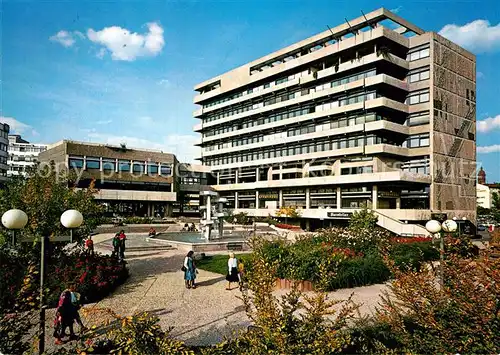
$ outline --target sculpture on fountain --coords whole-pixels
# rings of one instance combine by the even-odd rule
[[[223,226],[225,214],[223,209],[227,199],[219,197],[218,193],[214,191],[203,191],[199,194],[203,197],[203,204],[200,208],[202,213],[201,222],[201,231],[206,240],[211,241],[212,237],[221,238],[223,237]]]

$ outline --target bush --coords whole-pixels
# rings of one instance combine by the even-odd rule
[[[301,227],[296,225],[285,224],[281,223],[278,223],[274,225],[278,228],[290,230],[301,230]]]
[[[424,262],[439,259],[439,253],[428,239],[412,243],[407,240],[403,242],[396,242],[400,239],[391,239],[389,234],[376,228],[371,230],[360,229],[357,234],[348,229],[338,229],[323,230],[314,236],[299,236],[295,243],[280,240],[276,241],[263,241],[259,246],[263,249],[258,251],[269,264],[276,263],[276,278],[311,281],[317,285],[323,274],[329,275],[328,282],[325,286],[328,290],[361,286],[384,282],[390,278],[391,274],[382,257],[381,250],[390,250],[390,255],[394,260],[397,267],[407,270],[419,270]]]
[[[389,293],[384,297],[376,320],[389,325],[391,332],[401,345],[401,350],[405,353],[462,353],[491,354],[500,352],[500,316],[499,312],[500,286],[500,259],[488,258],[488,250],[485,256],[477,259],[465,259],[459,255],[447,254],[444,265],[444,285],[440,288],[436,282],[438,272],[432,268],[414,272],[401,272],[390,259],[386,257],[386,262],[396,277],[391,284]]]

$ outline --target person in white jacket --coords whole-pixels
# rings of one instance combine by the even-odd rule
[[[227,273],[226,280],[228,281],[228,285],[226,289],[227,290],[231,290],[231,283],[239,283],[239,279],[238,262],[236,258],[235,257],[234,253],[230,253],[228,261],[228,275]]]

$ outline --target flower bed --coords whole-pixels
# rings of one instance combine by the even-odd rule
[[[284,241],[274,241],[264,242],[262,246],[262,253],[269,265],[276,265],[275,273],[278,279],[309,281],[316,285],[320,281],[326,289],[330,290],[355,287],[385,282],[391,277],[391,273],[384,262],[380,250],[387,249],[398,267],[408,270],[419,270],[425,261],[438,259],[439,255],[428,238],[414,238],[412,242],[403,238],[392,238],[385,232],[377,229],[356,231],[355,233],[346,229],[331,229],[320,233],[314,236],[300,236],[294,244]]]
[[[119,263],[116,259],[109,256],[97,255],[90,257],[81,252],[69,254],[65,252],[59,251],[47,258],[45,285],[47,304],[51,307],[56,306],[59,296],[63,290],[71,286],[82,295],[82,302],[95,302],[101,300],[117,287],[125,282],[129,275],[128,270],[124,264]],[[31,262],[37,271],[39,267],[39,260],[32,260],[29,255],[10,252],[4,248],[0,252],[0,266],[2,270],[0,280],[0,289],[1,299],[0,310],[12,309],[16,302],[16,297],[23,285],[23,280]],[[39,277],[35,277],[28,288],[24,290],[26,296],[36,300],[39,290]]]
[[[301,230],[300,226],[293,225],[287,224],[278,223],[277,225],[276,223],[276,227],[281,229],[294,230]]]

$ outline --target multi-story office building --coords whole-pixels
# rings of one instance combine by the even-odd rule
[[[200,190],[207,188],[209,183],[214,183],[210,179],[210,174],[205,173],[208,169],[204,167],[181,164],[176,159],[175,155],[154,150],[143,150],[131,149],[124,146],[118,146],[69,141],[65,140],[49,146],[45,152],[40,153],[39,160],[45,164],[53,162],[55,169],[65,169],[74,173],[73,178],[76,182],[77,187],[82,188],[89,187],[92,181],[98,190],[95,197],[100,202],[104,204],[108,215],[131,216],[129,215],[162,217],[182,213],[188,205],[191,212],[198,212]],[[193,199],[192,194],[196,195],[197,202]]]
[[[47,149],[47,145],[43,144],[37,144],[31,143],[25,140],[19,135],[9,135],[8,138],[9,142],[8,153],[8,168],[7,175],[10,176],[21,175],[26,176],[28,168],[34,166],[38,160],[38,155]]]
[[[300,208],[302,217],[311,227],[341,219],[347,219],[354,210],[366,206],[377,212],[381,226],[400,234],[426,234],[422,225],[434,213],[475,221],[476,202],[475,173],[475,93],[476,67],[474,55],[434,32],[426,32],[389,11],[379,9],[299,42],[197,85],[194,103],[200,105],[193,115],[202,121],[193,128],[202,135],[198,144],[202,147],[201,161],[210,167],[217,178],[215,189],[228,199],[236,210],[259,216],[273,215],[280,206],[294,205]]]
[[[8,150],[9,142],[8,137],[10,129],[9,125],[5,123],[0,123],[0,188],[4,184],[7,179],[7,172],[8,168],[7,164],[8,156]]]

